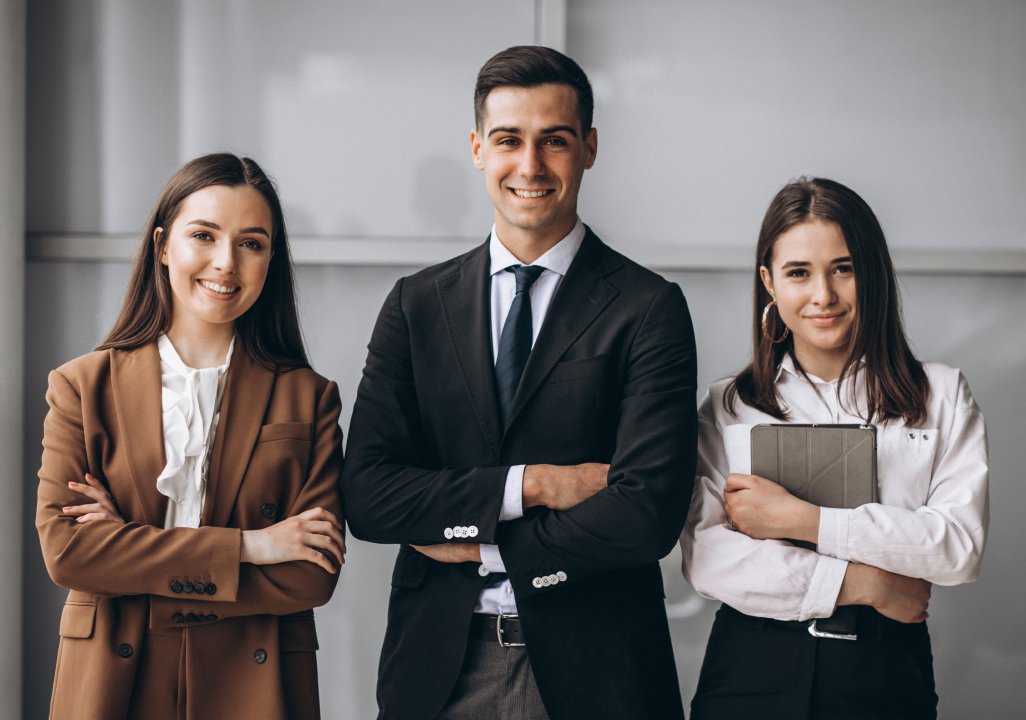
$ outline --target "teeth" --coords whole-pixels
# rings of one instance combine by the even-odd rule
[[[514,189],[514,193],[519,197],[526,198],[534,198],[541,197],[548,194],[549,190],[529,191],[518,190]]]
[[[203,286],[220,294],[231,294],[237,291],[240,288],[236,287],[230,288],[222,286],[206,281],[199,281]]]

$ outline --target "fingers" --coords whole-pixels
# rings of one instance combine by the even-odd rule
[[[62,513],[70,515],[81,515],[89,513],[96,513],[101,512],[105,509],[98,503],[89,504],[76,506],[66,506],[62,508]]]
[[[94,512],[92,513],[88,513],[77,518],[77,523],[87,523],[94,520],[114,520],[116,519],[111,517],[105,512]]]
[[[322,553],[312,548],[308,547],[302,558],[323,568],[328,572],[335,575],[338,571],[331,564],[326,556]]]
[[[733,473],[728,475],[726,479],[725,492],[730,493],[742,489],[747,489],[750,485],[745,481],[749,476]]]
[[[342,524],[334,514],[322,508],[318,507],[303,512],[296,516],[305,520],[322,521],[328,522],[335,526],[340,531],[343,529]]]
[[[344,557],[337,543],[329,536],[325,534],[309,534],[304,538],[304,542],[307,546],[314,547],[329,551],[334,555],[339,565],[345,564]]]

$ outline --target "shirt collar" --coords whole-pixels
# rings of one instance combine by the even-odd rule
[[[564,277],[583,241],[586,231],[583,223],[579,217],[572,231],[548,251],[531,264],[537,266],[541,266]],[[491,260],[490,275],[494,275],[513,265],[518,266],[523,264],[500,242],[493,224],[489,242],[489,251]]]
[[[162,362],[167,364],[171,368],[184,377],[188,377],[192,373],[198,372],[198,370],[187,366],[182,360],[166,334],[158,337],[157,343],[159,355]],[[229,366],[234,347],[235,337],[233,338],[226,355],[226,360],[224,364],[216,368],[218,376],[222,375]]]
[[[778,382],[782,373],[786,372],[798,379],[804,380],[805,379],[796,367],[790,352],[784,354],[773,382]],[[825,384],[832,384],[813,375],[808,374],[808,378],[816,383]],[[861,358],[855,365],[856,374],[861,370],[865,362],[865,358]]]

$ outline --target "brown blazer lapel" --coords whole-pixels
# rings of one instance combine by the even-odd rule
[[[111,350],[111,381],[119,428],[135,490],[142,512],[142,518],[126,516],[126,520],[139,522],[163,528],[168,499],[157,491],[156,480],[166,464],[163,441],[160,361],[156,342],[130,350]],[[123,512],[129,513],[129,508],[122,508]]]
[[[275,383],[275,372],[256,364],[238,342],[229,367],[209,469],[206,497],[201,524],[206,526],[227,527],[237,495],[262,426]]]

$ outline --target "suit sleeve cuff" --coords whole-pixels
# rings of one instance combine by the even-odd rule
[[[491,573],[506,573],[505,567],[497,545],[480,544],[480,552],[482,563],[487,571]]]
[[[498,518],[499,522],[517,519],[523,516],[523,476],[526,465],[517,465],[509,467],[505,485],[503,501]]]
[[[838,596],[844,579],[848,563],[842,560],[820,555],[800,612],[800,620],[829,617],[834,613]]]
[[[849,510],[823,507],[820,511],[819,531],[817,541],[817,551],[822,555],[841,560],[848,560],[847,546],[848,542],[848,521],[851,514]]]

